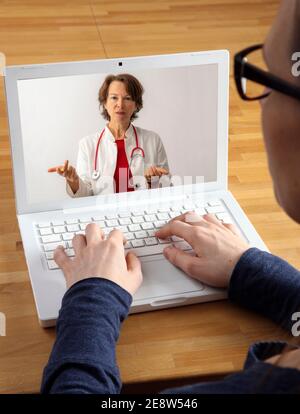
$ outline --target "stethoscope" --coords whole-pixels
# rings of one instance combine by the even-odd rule
[[[141,156],[144,160],[145,156],[144,151],[139,145],[138,137],[136,129],[133,124],[132,126],[134,131],[136,143],[136,145],[132,150],[130,156],[129,171],[131,168],[132,160],[136,157]],[[94,164],[94,170],[92,174],[92,179],[96,181],[100,176],[100,172],[97,168],[98,157],[99,145],[103,135],[105,131],[105,127],[101,133],[98,140],[97,144],[95,157]],[[135,152],[138,151],[138,153]]]

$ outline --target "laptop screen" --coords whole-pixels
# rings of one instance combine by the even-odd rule
[[[24,163],[27,204],[55,202],[78,197],[95,196],[112,192],[132,191],[141,188],[151,189],[160,186],[172,186],[202,182],[209,183],[217,180],[217,139],[218,89],[218,63],[197,65],[129,71],[120,70],[113,75],[128,73],[143,87],[142,106],[129,125],[123,143],[115,144],[116,132],[128,108],[128,103],[137,104],[130,95],[124,98],[121,109],[116,105],[119,98],[116,91],[115,103],[110,103],[106,118],[103,114],[103,106],[99,107],[99,90],[112,72],[17,80],[17,84]],[[66,160],[73,169],[73,190],[69,188],[65,177],[57,171],[57,167],[62,173]],[[120,168],[127,173],[127,184],[116,183],[116,168]],[[81,188],[76,191],[76,173],[81,182]],[[109,177],[114,180],[110,186]],[[114,112],[110,117],[109,110]],[[136,176],[142,177],[139,181]]]

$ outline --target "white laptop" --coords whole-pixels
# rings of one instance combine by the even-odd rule
[[[167,261],[162,253],[167,244],[174,244],[189,252],[190,246],[180,239],[158,240],[155,236],[155,231],[177,215],[195,209],[199,214],[214,213],[220,221],[236,223],[242,235],[252,246],[268,250],[227,187],[229,56],[227,51],[221,50],[163,55],[7,67],[5,81],[9,121],[17,215],[39,321],[43,327],[54,326],[66,288],[63,274],[53,259],[53,251],[57,245],[63,244],[69,256],[73,257],[72,239],[76,233],[83,233],[88,222],[97,222],[107,234],[114,228],[118,228],[126,234],[125,252],[133,249],[141,259],[144,278],[142,286],[134,297],[130,312],[135,313],[222,299],[226,298],[226,290],[209,287],[187,276]],[[178,178],[167,185],[152,189],[77,198],[70,197],[67,193],[64,179],[57,174],[49,174],[47,169],[68,159],[71,165],[76,166],[79,142],[84,136],[101,131],[107,122],[101,117],[97,100],[99,88],[107,74],[129,73],[137,77],[144,87],[144,105],[133,125],[156,132],[160,136],[167,154],[171,177]]]

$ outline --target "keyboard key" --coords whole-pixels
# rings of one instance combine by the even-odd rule
[[[132,240],[131,243],[134,248],[139,247],[145,246],[143,245],[145,244],[143,239],[134,239],[136,240]]]
[[[53,235],[43,236],[41,237],[42,241],[42,243],[44,243],[57,242],[61,240],[61,236],[58,234],[51,234]]]
[[[51,252],[45,252],[45,255],[47,259],[53,259],[54,255],[54,251],[49,251]]]
[[[195,201],[195,206],[198,208],[204,208],[206,206],[206,202],[203,200],[199,200]]]
[[[218,206],[222,205],[222,204],[220,200],[216,200],[208,202],[208,205],[211,206]]]
[[[134,234],[132,233],[131,233],[127,232],[129,233],[124,233],[124,238],[125,236],[126,240],[131,240],[135,238]]]
[[[171,242],[171,239],[170,238],[162,239],[158,238],[159,243],[162,244],[166,244]]]
[[[61,245],[66,248],[66,242],[62,241],[60,241],[60,242],[44,244],[44,251],[46,252],[50,251],[54,251],[58,245]]]
[[[173,211],[169,213],[170,217],[173,218],[177,217],[181,215],[181,212],[179,211]]]
[[[206,214],[206,212],[205,208],[201,207],[200,208],[196,208],[195,211],[197,214],[202,216]]]
[[[52,225],[55,226],[63,226],[65,224],[64,221],[60,220],[55,220],[57,221],[52,221]]]
[[[95,221],[100,221],[105,220],[105,216],[103,215],[96,215],[98,216],[94,216],[91,218]]]
[[[48,263],[48,267],[50,270],[59,269],[59,267],[54,260],[48,260],[47,263]]]
[[[128,232],[128,230],[127,226],[119,226],[115,228],[124,233],[126,233]]]
[[[106,221],[94,221],[95,225],[96,224],[101,228],[102,228],[106,227],[105,222]]]
[[[152,214],[157,212],[157,208],[153,207],[148,207],[150,208],[145,209],[145,213],[148,215]]]
[[[134,232],[140,230],[141,230],[141,226],[138,224],[133,224],[128,226],[130,232]]]
[[[83,217],[85,218],[81,218],[79,219],[80,223],[88,223],[92,222],[92,218],[90,217]]]
[[[66,228],[67,226],[67,231],[69,232],[73,232],[81,230],[80,229],[78,224],[73,224],[75,225],[67,225]]]
[[[126,218],[119,218],[119,223],[122,225],[127,225],[132,224],[132,222],[130,218],[128,217]]]
[[[153,222],[157,220],[156,215],[152,214],[148,215],[145,215],[144,218],[146,222]]]
[[[180,241],[184,240],[183,239],[177,236],[173,235],[172,237],[171,235],[171,240],[175,242]]]
[[[118,220],[114,219],[109,219],[111,220],[106,220],[105,223],[107,227],[119,226],[117,225],[119,225]]]
[[[183,208],[182,210],[181,208],[181,214],[183,214],[193,211],[193,209],[187,209]]]
[[[167,206],[161,206],[158,210],[159,213],[169,212],[170,211],[170,207],[169,205]]]
[[[115,212],[111,213],[109,213],[105,215],[106,219],[107,219],[109,220],[118,218],[118,214]]]
[[[153,229],[153,223],[147,222],[145,223],[141,223],[141,226],[143,230]]]
[[[182,205],[175,205],[171,207],[171,211],[180,212],[183,207]]]
[[[193,248],[185,241],[180,241],[182,242],[177,242],[173,243],[174,246],[182,250],[190,250]]]
[[[158,228],[156,229],[163,227],[166,223],[166,221],[158,221],[154,223],[155,228]]]
[[[54,232],[55,234],[64,233],[66,231],[65,226],[55,226],[54,228]]]
[[[209,213],[213,214],[225,212],[225,210],[223,206],[221,204],[220,206],[206,207],[207,214],[208,213]]]
[[[72,240],[74,236],[74,233],[64,233],[62,236],[63,240],[68,241],[68,240]]]
[[[144,210],[142,209],[138,210],[134,210],[130,213],[132,213],[132,216],[144,216]]]
[[[131,212],[127,211],[122,211],[124,212],[119,212],[118,215],[120,218],[124,218],[129,217],[131,216]]]
[[[144,217],[142,216],[136,216],[138,217],[133,217],[131,218],[132,222],[132,223],[136,224],[139,223],[143,223],[144,221]]]
[[[170,218],[168,213],[157,213],[157,216],[158,220],[169,220]]]
[[[67,224],[71,224],[69,225],[74,224],[78,223],[78,219],[70,219],[65,221],[66,223]]]
[[[40,228],[48,227],[51,227],[51,222],[41,222],[36,225]]]
[[[144,240],[146,245],[149,246],[158,244],[158,242],[156,238],[154,237],[148,237],[150,238],[145,238]]]
[[[233,223],[233,221],[228,213],[220,213],[216,214],[216,215],[218,219],[223,221],[225,223]]]
[[[52,229],[53,228],[46,227],[45,228],[41,228],[39,231],[39,232],[41,236],[53,234]]]
[[[147,236],[147,232],[145,231],[138,231],[134,233],[136,239],[146,238]]]
[[[185,204],[184,202],[183,208],[186,210],[194,210],[195,208],[196,207],[194,203],[190,202],[186,202]]]

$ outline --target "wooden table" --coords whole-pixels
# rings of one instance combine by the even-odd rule
[[[124,0],[97,1],[75,0],[71,3],[62,1],[16,0],[0,2],[0,46],[8,65],[145,55],[225,48],[233,54],[244,47],[263,41],[276,12],[279,1],[220,0],[216,3],[209,0],[167,0],[160,2],[137,0],[124,7]],[[125,321],[117,348],[117,355],[123,381],[127,390],[141,390],[156,389],[149,381],[188,382],[221,376],[242,368],[248,346],[254,341],[286,337],[285,333],[269,321],[233,305],[225,301],[132,315]],[[54,329],[42,329],[38,323],[16,219],[8,130],[3,84],[0,87],[0,311],[7,315],[7,335],[0,338],[0,393],[38,393],[43,369],[47,361],[55,336]],[[272,252],[281,256],[296,266],[300,266],[300,228],[282,212],[274,199],[260,126],[259,104],[242,102],[236,94],[231,71],[230,96],[229,183],[232,192]]]

